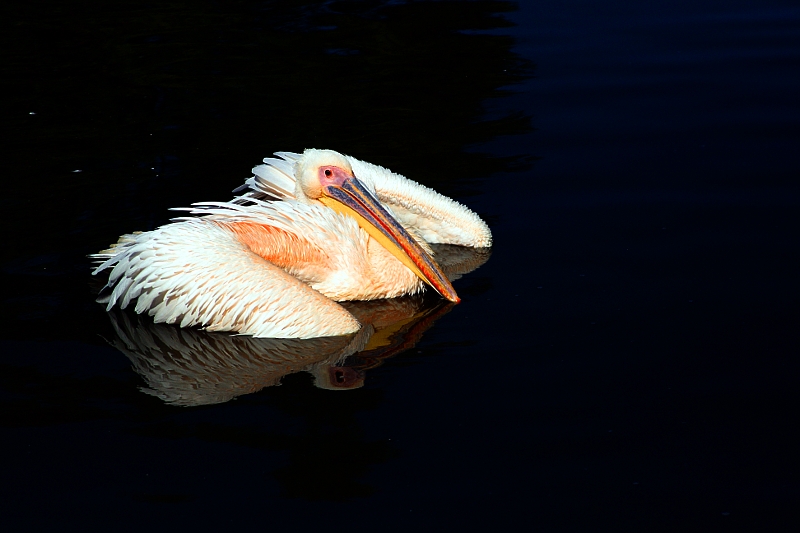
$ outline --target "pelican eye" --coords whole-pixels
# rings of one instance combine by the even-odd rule
[[[329,169],[325,169],[324,173],[326,177],[330,178],[332,175],[333,174],[331,170]]]

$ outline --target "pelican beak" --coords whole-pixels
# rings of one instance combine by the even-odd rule
[[[342,177],[344,179],[334,179],[332,183],[322,187],[323,194],[318,199],[327,206],[339,212],[355,218],[359,225],[416,274],[421,279],[448,300],[457,303],[461,301],[448,279],[434,260],[364,186],[359,180],[352,176]]]

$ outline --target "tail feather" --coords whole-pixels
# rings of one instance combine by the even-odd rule
[[[278,152],[274,154],[281,158],[265,158],[263,164],[257,166],[252,169],[254,176],[246,180],[244,184],[234,190],[234,193],[246,192],[237,198],[233,203],[246,203],[252,200],[278,200],[295,199],[295,188],[294,163],[301,155],[290,152]]]
[[[281,166],[271,164],[274,160],[264,159],[268,163],[254,167],[252,170],[255,175],[254,182],[254,189],[259,192],[264,192],[275,195],[281,199],[294,199],[295,180],[291,168],[286,169]],[[285,160],[280,162],[285,164]]]

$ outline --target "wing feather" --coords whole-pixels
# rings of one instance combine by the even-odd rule
[[[355,175],[369,187],[374,188],[378,199],[386,206],[390,207],[392,212],[403,225],[412,229],[427,242],[433,244],[452,244],[473,247],[490,247],[492,243],[491,231],[483,220],[470,209],[456,201],[412,180],[383,167],[346,156],[352,167]]]
[[[150,232],[127,236],[125,241],[103,254],[96,254],[95,259],[106,259],[93,273],[111,269],[107,286],[109,293],[99,299],[110,309],[117,304],[123,309],[136,299],[136,312],[150,314],[156,322],[179,323],[182,327],[200,325],[211,331],[233,331],[258,337],[291,338],[307,338],[350,334],[361,328],[356,319],[342,307],[253,252],[235,238],[233,233],[207,216],[174,222]]]

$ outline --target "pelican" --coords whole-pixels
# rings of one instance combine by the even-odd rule
[[[429,244],[440,243],[481,248],[491,246],[491,233],[485,222],[465,206],[389,170],[330,150],[309,149],[300,154],[280,151],[253,169],[254,176],[233,192],[247,191],[229,202],[204,202],[182,209],[193,216],[180,217],[154,230],[121,236],[117,244],[92,256],[100,263],[92,274],[110,269],[109,280],[98,301],[125,309],[135,299],[135,312],[150,314],[154,321],[270,338],[309,338],[346,335],[358,331],[361,323],[337,301],[382,299],[417,293],[427,284],[446,299],[458,303],[458,295],[434,258]]]

